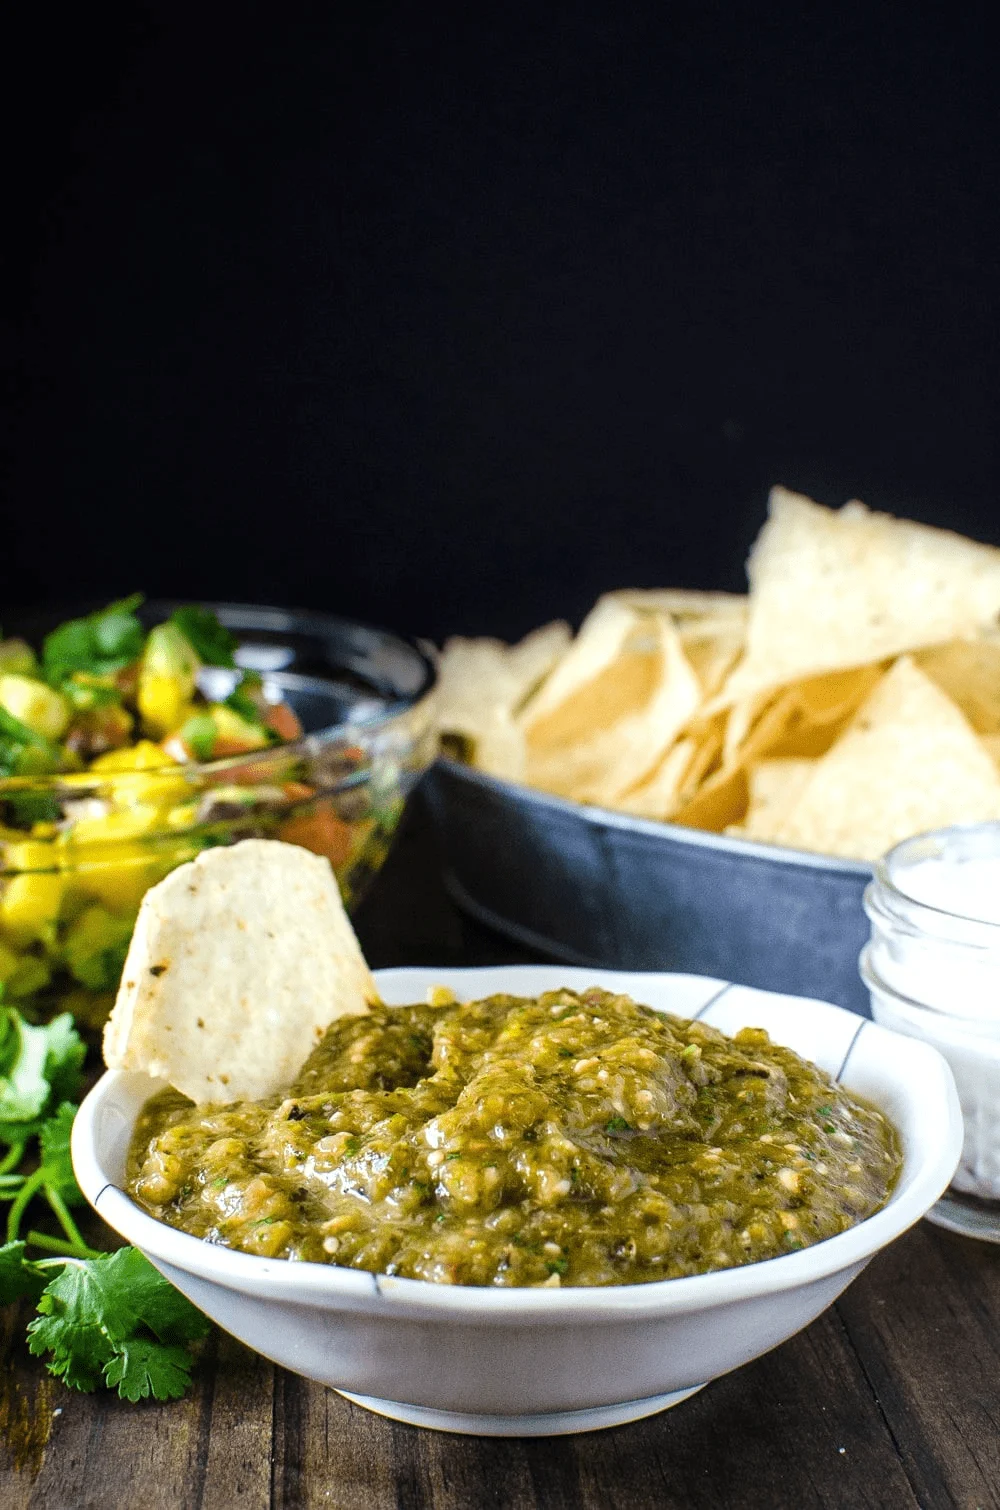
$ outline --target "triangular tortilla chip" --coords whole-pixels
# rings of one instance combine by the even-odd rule
[[[765,711],[769,712],[780,703],[780,718],[790,717],[795,704],[787,692],[777,699],[771,691],[738,699],[730,707],[725,717],[722,757],[723,768],[729,768],[739,761],[741,752],[750,734],[759,724]]]
[[[749,803],[742,830],[746,837],[761,840],[770,840],[806,785],[815,765],[814,760],[798,758],[781,758],[761,761],[751,767],[748,774],[749,786]]]
[[[744,628],[740,623],[695,619],[678,625],[678,630],[685,653],[700,681],[704,699],[712,698],[720,689],[743,651],[745,638]]]
[[[484,715],[477,735],[473,742],[475,765],[487,774],[514,782],[523,782],[526,777],[526,747],[523,731],[506,709],[494,709]]]
[[[379,995],[346,915],[329,861],[298,847],[274,841],[246,840],[233,846],[210,849],[175,870],[143,897],[115,1005],[104,1034],[104,1058],[109,1067],[143,1072],[166,1081],[196,1102],[227,1102],[270,1095],[290,1081],[335,1017],[364,1012]]]
[[[739,626],[745,623],[749,608],[749,602],[746,594],[690,589],[621,589],[607,595],[629,608],[647,612],[667,612],[683,628],[685,623],[700,620]]]
[[[543,789],[586,802],[610,806],[654,771],[700,703],[700,685],[684,654],[676,628],[668,615],[642,615],[641,632],[619,639],[619,656],[605,665],[601,673],[576,688],[574,694],[526,727],[528,780]]]
[[[679,797],[680,802],[686,802],[692,797],[702,783],[719,767],[723,745],[724,719],[718,715],[704,721],[699,717],[693,719],[684,736],[693,740],[697,748],[685,773]]]
[[[692,765],[673,820],[686,826],[704,827],[720,831],[744,824],[750,799],[750,771],[766,759],[814,759],[829,750],[864,697],[883,675],[880,665],[841,673],[832,673],[736,704],[728,713],[714,714],[715,722],[725,719],[728,749],[720,737],[721,765],[698,790],[688,784],[696,766]]]
[[[980,742],[990,757],[996,764],[1000,765],[1000,734],[993,734],[980,736]]]
[[[745,814],[748,802],[748,781],[745,766],[739,764],[734,767],[720,769],[710,776],[696,792],[671,815],[670,822],[721,833],[732,825],[741,821]]]
[[[572,636],[569,625],[564,621],[558,620],[536,629],[508,649],[506,660],[509,694],[503,705],[513,714],[518,712],[523,704],[543,682],[570,647]]]
[[[674,814],[691,802],[717,764],[722,749],[723,733],[723,715],[704,722],[697,717],[691,721],[673,747],[667,752],[658,768],[617,802],[616,806],[626,812],[663,821],[673,821]]]
[[[642,613],[667,613],[676,624],[684,650],[702,685],[703,695],[707,698],[718,692],[743,649],[749,602],[747,595],[680,589],[623,589],[606,596],[623,607]]]
[[[1000,818],[1000,773],[961,712],[908,657],[902,658],[888,671],[833,748],[816,763],[797,799],[773,832],[774,843],[872,861],[906,836],[955,823]]]
[[[568,624],[559,620],[532,632],[512,647],[499,640],[453,638],[445,643],[440,662],[436,699],[438,728],[444,736],[458,736],[471,746],[471,758],[480,769],[508,780],[522,781],[525,773],[525,750],[523,732],[513,719],[521,704],[534,692],[568,648],[571,638]]]
[[[836,512],[778,487],[770,494],[769,517],[747,562],[752,594],[745,656],[729,677],[721,697],[731,702],[817,674],[889,659],[903,652],[944,641],[971,636],[996,623],[1000,605],[1000,551],[945,531],[870,511],[855,501]]]
[[[446,642],[440,658],[436,696],[437,720],[441,732],[461,735],[475,740],[496,711],[512,716],[550,671],[569,646],[571,637],[568,625],[559,620],[534,631],[512,647],[497,639],[453,637]]]
[[[637,816],[660,820],[667,819],[676,805],[690,766],[699,748],[692,738],[679,739],[662,759],[658,767],[642,782],[617,800],[616,807],[620,811]]]
[[[593,732],[590,710],[598,706],[606,722],[634,710],[651,694],[657,675],[657,640],[649,618],[609,597],[601,598],[584,621],[574,642],[532,699],[523,707],[521,722],[529,742],[540,747],[565,744]]]
[[[1000,639],[993,637],[975,641],[956,641],[921,652],[915,659],[923,671],[957,704],[976,731],[981,734],[995,734],[1000,732]]]

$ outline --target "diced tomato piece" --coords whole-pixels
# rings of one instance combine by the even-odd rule
[[[285,703],[279,703],[268,708],[265,720],[267,724],[283,741],[290,742],[302,737],[303,729],[298,717],[289,705]]]
[[[348,859],[351,849],[351,826],[337,815],[328,801],[320,801],[309,811],[291,816],[281,826],[278,837],[286,842],[296,844],[318,854],[326,856],[335,867],[343,863]]]

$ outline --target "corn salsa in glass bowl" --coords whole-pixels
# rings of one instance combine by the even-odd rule
[[[111,1007],[140,900],[148,887],[206,847],[258,836],[298,843],[330,858],[349,908],[355,905],[384,860],[408,793],[435,753],[432,711],[433,665],[416,645],[383,631],[326,615],[238,605],[144,604],[135,597],[28,637],[0,640],[0,995],[32,1016],[67,1010],[96,1031]]]

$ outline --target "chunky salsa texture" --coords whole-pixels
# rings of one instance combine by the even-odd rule
[[[46,637],[39,654],[22,639],[0,639],[0,776],[34,777],[92,769],[111,771],[140,770],[242,754],[300,736],[302,731],[290,707],[267,703],[259,674],[236,668],[237,640],[210,610],[191,604],[176,609],[168,620],[147,630],[137,615],[143,596],[138,593],[88,616],[63,623]],[[203,692],[199,679],[208,666],[233,672],[227,696],[214,700]],[[138,762],[129,756],[138,749]]]
[[[747,1027],[730,1039],[706,1024],[671,1017],[597,988],[578,993],[562,989],[531,1000],[503,994],[463,1005],[439,991],[433,1004],[378,1009],[333,1023],[286,1094],[256,1103],[196,1107],[172,1091],[159,1094],[142,1111],[130,1156],[129,1191],[152,1216],[209,1241],[254,1254],[331,1263],[439,1283],[491,1286],[598,1285],[644,1282],[712,1271],[772,1258],[838,1234],[880,1209],[892,1190],[902,1160],[896,1135],[888,1119],[761,1030]]]
[[[313,794],[308,784],[248,783],[244,773],[203,785],[196,779],[200,763],[252,755],[296,740],[303,733],[293,709],[271,697],[258,673],[237,667],[237,641],[210,610],[188,604],[148,630],[138,616],[140,594],[82,618],[66,621],[46,637],[38,653],[22,639],[0,639],[0,996],[43,1014],[64,1008],[96,1028],[110,1007],[141,898],[148,887],[209,843],[227,842],[246,833],[272,832],[282,820],[287,838],[333,856],[338,839],[320,806],[306,807]]]

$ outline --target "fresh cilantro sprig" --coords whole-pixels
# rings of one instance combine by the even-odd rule
[[[143,594],[136,593],[85,617],[65,622],[46,637],[43,646],[43,670],[50,685],[59,686],[76,671],[98,676],[110,676],[132,664],[141,656],[145,638],[145,630],[135,611],[143,601]]]
[[[198,605],[185,605],[175,610],[170,619],[181,631],[195,650],[203,664],[228,668],[235,667],[234,653],[238,644],[238,638],[220,623],[215,613]]]
[[[194,1360],[189,1345],[205,1336],[209,1329],[205,1317],[154,1269],[139,1251],[127,1246],[115,1252],[86,1259],[63,1259],[61,1271],[46,1284],[37,1301],[38,1316],[28,1326],[30,1352],[36,1355],[51,1354],[47,1361],[48,1370],[71,1387],[90,1393],[103,1383],[134,1403],[151,1395],[160,1401],[182,1397],[190,1386]],[[31,1268],[44,1272],[59,1259],[37,1261]]]
[[[4,1007],[0,1000],[0,1140],[12,1146],[25,1143],[39,1131],[39,1126],[62,1101],[72,1099],[80,1089],[82,1068],[86,1048],[75,1028],[71,1013],[63,1013],[41,1027],[31,1024],[14,1008]]]
[[[225,699],[225,704],[247,722],[257,724],[261,722],[261,708],[259,700],[262,693],[263,680],[259,673],[248,670],[243,672],[235,688]]]
[[[263,694],[263,679],[259,673],[251,670],[244,670],[232,693],[224,699],[225,705],[238,715],[245,722],[255,726],[264,732],[271,744],[280,743],[280,735],[266,723],[266,705]]]
[[[6,1224],[7,1245],[19,1243],[23,1221],[34,1200],[43,1198],[64,1232],[62,1239],[31,1230],[26,1240],[48,1251],[89,1257],[92,1252],[84,1242],[69,1209],[83,1201],[73,1173],[70,1152],[70,1133],[76,1108],[72,1098],[79,1092],[85,1047],[73,1025],[71,1014],[63,1014],[44,1026],[29,1024],[16,1009],[0,1007],[0,1202],[9,1203]]]
[[[0,1245],[0,1307],[31,1297],[39,1312],[28,1327],[30,1351],[46,1358],[48,1370],[72,1387],[90,1392],[103,1383],[127,1400],[177,1398],[188,1390],[194,1359],[189,1346],[209,1331],[205,1318],[132,1247],[104,1254],[87,1246],[69,1209],[84,1202],[72,1169],[70,1138],[76,1107],[70,1098],[78,1093],[85,1049],[68,1013],[41,1027],[28,1023],[18,1011],[0,1005],[0,1203],[9,1203],[5,1242]],[[63,1237],[32,1229],[20,1236],[29,1208],[43,1200],[62,1228]],[[48,1257],[28,1257],[28,1248],[39,1248]]]

